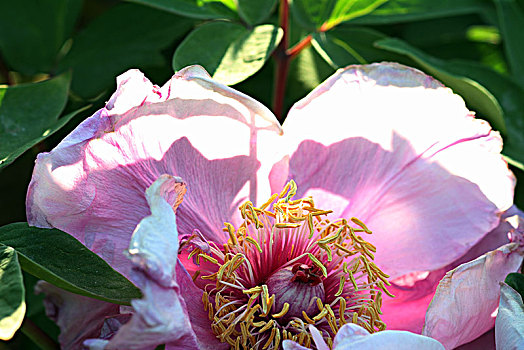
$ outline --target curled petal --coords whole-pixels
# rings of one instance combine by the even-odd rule
[[[439,284],[434,297],[427,311],[423,334],[439,340],[448,350],[468,342],[478,337],[493,327],[495,323],[495,312],[499,303],[500,291],[497,287],[508,273],[516,271],[522,262],[523,256],[515,242],[488,253],[470,262],[463,264],[446,274]]]
[[[520,349],[524,348],[524,306],[522,298],[520,294],[504,282],[500,282],[501,290],[500,302],[495,324],[495,332],[496,346],[498,350]]]
[[[150,83],[139,71],[131,70],[118,78],[118,88],[105,107],[83,122],[52,151],[38,156],[26,200],[27,217],[30,224],[41,227],[56,227],[74,236],[125,276],[129,276],[130,262],[121,252],[127,248],[131,234],[140,220],[150,214],[144,192],[161,174],[168,174],[186,179],[189,192],[177,213],[180,233],[187,234],[198,228],[206,238],[220,241],[227,238],[221,230],[224,221],[235,221],[237,202],[248,198],[255,202],[257,193],[270,192],[266,178],[272,163],[264,159],[270,154],[257,149],[258,142],[280,136],[280,124],[266,107],[243,94],[213,81],[201,67],[193,66],[182,70],[161,88]]]
[[[127,254],[133,265],[131,276],[132,281],[141,289],[144,296],[141,300],[132,300],[133,315],[127,323],[121,326],[114,336],[109,340],[101,341],[100,339],[88,340],[83,344],[94,349],[152,349],[161,344],[165,344],[170,349],[196,349],[205,348],[219,344],[215,337],[213,344],[205,343],[211,338],[197,339],[195,332],[189,318],[187,306],[177,281],[177,273],[178,235],[173,208],[166,199],[173,198],[178,198],[177,203],[185,190],[182,180],[167,175],[162,175],[146,190],[146,199],[150,206],[151,215],[143,219],[138,225],[132,236]],[[211,333],[211,328],[208,324],[208,332]]]
[[[283,126],[290,156],[287,162],[285,156],[276,166],[280,171],[288,169],[288,178],[293,178],[301,191],[298,195],[324,192],[323,200],[317,203],[320,207],[337,208],[333,216],[358,217],[375,233],[368,238],[377,248],[376,262],[394,278],[416,271],[431,271],[444,267],[463,255],[488,232],[497,226],[501,212],[511,206],[515,180],[500,154],[502,139],[486,122],[476,119],[466,108],[463,100],[437,81],[417,70],[392,63],[382,63],[363,66],[351,66],[339,71],[293,107]],[[270,181],[283,181],[274,171]]]

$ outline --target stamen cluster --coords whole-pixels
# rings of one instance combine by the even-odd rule
[[[195,245],[188,258],[194,257],[201,269],[193,276],[194,282],[204,290],[202,301],[212,323],[212,330],[220,341],[229,343],[233,349],[279,349],[283,339],[290,339],[308,347],[315,347],[307,325],[313,324],[322,334],[328,345],[332,346],[332,339],[342,325],[349,322],[355,323],[372,332],[386,329],[380,318],[383,292],[392,296],[386,289],[388,275],[382,272],[373,262],[376,248],[361,237],[360,233],[371,234],[370,230],[358,218],[342,219],[331,222],[325,217],[332,211],[315,208],[313,198],[293,199],[297,189],[292,179],[280,194],[275,194],[258,209],[249,200],[239,207],[244,222],[236,229],[229,223],[225,223],[224,232],[229,234],[228,242],[221,246],[209,241],[209,249],[203,250]],[[272,293],[272,290],[289,290],[289,293]]]

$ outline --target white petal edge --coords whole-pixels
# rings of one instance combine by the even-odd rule
[[[505,350],[524,349],[524,304],[520,294],[504,282],[500,282],[501,294],[498,312],[495,325],[495,337],[497,350]]]

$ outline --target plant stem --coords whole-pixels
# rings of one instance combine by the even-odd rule
[[[273,93],[273,111],[279,121],[283,120],[282,115],[285,90],[288,70],[289,68],[289,59],[287,56],[286,51],[288,47],[288,41],[289,7],[288,0],[281,0],[279,9],[280,21],[280,26],[283,32],[282,38],[273,55],[274,59],[276,60],[275,79],[274,78],[275,83]]]
[[[56,350],[60,349],[59,345],[51,338],[45,333],[32,321],[26,317],[22,324],[21,331],[29,338],[39,347],[43,350]]]
[[[283,34],[282,38],[278,46],[273,53],[273,57],[276,62],[273,96],[273,111],[278,120],[282,122],[284,118],[283,113],[285,92],[290,62],[297,54],[305,48],[310,45],[312,39],[312,35],[309,35],[298,43],[293,48],[288,49],[289,43],[288,29],[289,25],[289,5],[288,0],[281,0],[279,9],[280,21],[280,27],[282,28]]]
[[[286,55],[291,59],[295,56],[301,51],[310,45],[312,40],[312,35],[310,34],[294,46],[286,51]]]

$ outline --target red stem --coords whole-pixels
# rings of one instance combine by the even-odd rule
[[[282,28],[283,34],[282,38],[278,46],[273,53],[273,57],[276,61],[274,93],[273,98],[273,111],[279,121],[283,121],[284,98],[290,62],[298,53],[311,44],[312,36],[309,35],[298,43],[293,48],[288,49],[289,43],[288,33],[289,19],[289,7],[288,0],[281,0],[279,9],[280,17],[280,27]]]
[[[310,45],[312,40],[312,35],[309,35],[303,39],[293,47],[289,49],[286,51],[286,55],[291,59],[295,56],[301,51]]]
[[[273,56],[276,62],[274,91],[273,100],[273,111],[279,121],[283,121],[283,116],[282,116],[285,91],[287,77],[289,66],[289,59],[286,53],[288,46],[288,24],[289,9],[288,0],[281,0],[280,5],[280,23],[283,33],[281,41],[273,54]]]

